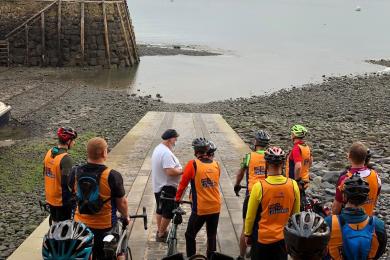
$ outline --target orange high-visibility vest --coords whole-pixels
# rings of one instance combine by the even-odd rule
[[[61,167],[61,161],[67,153],[59,154],[53,158],[51,149],[49,150],[46,155],[44,159],[44,176],[45,188],[46,202],[53,206],[63,206],[62,195],[62,185],[61,178],[62,180]]]
[[[108,202],[104,203],[101,209],[98,213],[92,215],[88,214],[80,214],[79,209],[76,209],[75,217],[75,221],[79,222],[83,222],[85,224],[89,227],[95,229],[104,229],[112,227],[113,214],[116,214],[116,209],[113,213],[112,204],[109,200],[111,196],[111,190],[108,181],[108,179],[111,169],[107,168],[102,172],[100,179],[99,186],[99,196],[101,197],[102,201],[106,201]],[[77,194],[77,177],[75,180],[75,191]]]
[[[308,145],[304,144],[298,144],[301,153],[302,159],[302,164],[300,174],[302,180],[308,183],[310,181],[309,176],[310,178],[310,171],[309,173],[310,167],[311,155],[311,151]],[[290,171],[294,171],[294,169],[290,169],[291,166],[289,161],[290,161],[289,157],[288,155],[286,162],[285,173],[286,171],[286,177],[287,177],[291,178]],[[293,176],[296,178],[297,180],[297,176]]]
[[[205,215],[219,213],[221,208],[221,202],[219,185],[220,173],[220,169],[219,164],[215,161],[209,163],[205,163],[195,158],[195,165],[196,165],[194,178],[191,180],[192,200],[193,204],[192,207],[197,215]]]
[[[258,223],[258,242],[265,244],[270,244],[284,239],[283,229],[292,213],[293,212],[295,197],[293,182],[291,179],[287,178],[285,183],[281,184],[272,184],[267,182],[267,180],[261,180],[260,183],[262,187],[262,193],[261,208],[260,219]]]
[[[250,156],[247,172],[247,184],[249,193],[251,192],[253,185],[257,182],[266,178],[266,166],[264,157],[264,153],[252,152],[251,151]]]

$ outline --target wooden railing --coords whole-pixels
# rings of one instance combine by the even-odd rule
[[[58,61],[60,65],[62,64],[61,45],[61,10],[62,2],[76,2],[80,3],[80,46],[82,62],[84,63],[85,57],[85,16],[84,18],[85,10],[85,3],[93,3],[102,5],[102,13],[104,25],[104,36],[107,62],[109,66],[111,65],[110,58],[110,48],[108,27],[106,9],[106,4],[116,4],[116,9],[120,18],[122,35],[125,41],[129,59],[131,66],[139,62],[139,57],[136,46],[136,42],[133,28],[126,0],[69,0],[38,0],[41,2],[51,2],[41,10],[29,18],[20,25],[7,34],[5,36],[3,40],[8,40],[13,36],[25,29],[26,47],[26,56],[25,63],[29,65],[29,24],[34,22],[40,18],[41,22],[41,39],[42,43],[41,54],[42,64],[45,64],[45,41],[46,43],[45,34],[45,12],[55,5],[57,4],[58,8],[57,18],[57,41]],[[126,11],[125,16],[124,18],[121,11],[120,4],[123,4]]]

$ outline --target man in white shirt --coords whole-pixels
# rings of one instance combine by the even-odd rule
[[[182,167],[178,159],[173,153],[173,149],[179,136],[175,129],[168,129],[163,133],[161,137],[163,140],[154,150],[152,156],[152,177],[153,191],[155,195],[156,203],[156,214],[157,226],[156,241],[161,242],[165,242],[168,233],[167,229],[173,216],[174,200],[160,200],[161,193],[164,192],[164,196],[170,198],[174,199],[180,179],[180,175],[182,174]]]

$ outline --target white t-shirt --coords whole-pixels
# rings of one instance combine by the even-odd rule
[[[171,168],[182,168],[181,164],[177,158],[167,146],[161,143],[157,146],[156,146],[153,152],[151,161],[152,165],[152,180],[153,190],[155,194],[161,191],[162,187],[166,185],[176,187],[178,186],[180,180],[180,176],[169,176],[165,173],[164,169]]]

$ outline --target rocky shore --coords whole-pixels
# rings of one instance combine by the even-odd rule
[[[44,218],[37,203],[42,196],[41,163],[46,149],[54,143],[54,130],[60,125],[69,125],[75,127],[82,135],[73,155],[77,163],[84,160],[83,144],[90,136],[99,135],[104,136],[112,147],[131,129],[147,111],[171,111],[220,113],[245,141],[250,142],[254,131],[258,129],[267,129],[272,135],[272,144],[281,146],[285,149],[291,147],[289,136],[289,127],[296,123],[301,123],[309,129],[310,133],[307,139],[313,148],[315,162],[312,171],[313,184],[309,192],[325,201],[330,201],[334,195],[334,185],[339,172],[347,165],[346,155],[347,149],[353,141],[360,140],[367,144],[374,153],[372,161],[380,173],[383,184],[382,192],[377,212],[386,222],[388,233],[390,229],[390,180],[388,175],[390,171],[390,109],[389,105],[390,93],[390,74],[378,75],[374,74],[351,77],[324,78],[323,83],[280,91],[269,95],[235,99],[204,104],[168,104],[148,96],[144,97],[128,95],[126,90],[96,88],[77,80],[54,80],[51,76],[70,72],[66,69],[15,68],[7,71],[0,71],[0,100],[13,106],[11,125],[27,137],[8,147],[0,147],[0,166],[3,170],[0,177],[0,233],[5,235],[0,237],[0,259],[6,258],[32,231],[37,224]]]

